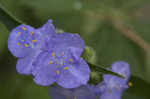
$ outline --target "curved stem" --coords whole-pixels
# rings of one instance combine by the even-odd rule
[[[144,50],[146,53],[150,51],[150,45],[144,40],[139,36],[135,34],[137,33],[133,30],[127,27],[118,19],[117,20],[115,19],[112,20],[112,25],[124,36],[131,40],[135,43],[141,48],[144,49]]]

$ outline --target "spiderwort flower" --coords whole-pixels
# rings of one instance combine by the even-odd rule
[[[122,79],[124,78],[120,78],[115,76],[109,75],[105,75],[103,76],[105,85],[104,86],[100,86],[101,88],[103,87],[103,90],[101,94],[100,99],[121,99],[122,94],[123,92],[127,87],[127,83],[129,79],[130,75],[130,73],[129,64],[125,62],[119,61],[117,63],[116,61],[113,65],[112,63],[112,71],[120,74],[121,75],[122,75],[126,78]]]
[[[15,56],[19,58],[18,62],[17,63],[17,70],[20,74],[24,74],[28,75],[32,73],[33,77],[34,75],[34,80],[37,84],[45,86],[51,85],[52,83],[56,82],[60,85],[66,88],[72,88],[77,87],[81,85],[86,84],[89,79],[89,73],[90,71],[87,63],[80,57],[83,51],[84,47],[84,42],[80,37],[78,34],[64,33],[55,33],[55,30],[51,20],[48,21],[48,22],[41,27],[37,29],[32,28],[31,26],[25,25],[24,24],[19,26],[12,30],[9,37],[8,42],[8,47],[11,53]]]
[[[61,86],[65,88],[73,88],[77,87],[81,85],[87,84],[87,83],[89,79],[89,73],[90,71],[87,63],[80,57],[82,52],[83,52],[84,47],[84,43],[83,41],[78,34],[64,33],[55,33],[52,37],[52,38],[47,41],[43,50],[36,59],[34,63],[34,68],[33,72],[34,80],[37,84],[41,85],[46,86],[53,84],[55,82]]]
[[[59,86],[53,86],[49,88],[49,96],[53,99],[96,99],[96,97],[97,97],[93,91],[93,89],[92,91],[89,85],[85,85],[87,86],[81,86],[77,88],[70,89],[66,89]]]
[[[52,34],[55,33],[53,23],[52,25],[52,20],[49,20],[46,24],[41,27],[37,29],[34,28],[30,26],[23,24],[19,26],[12,30],[8,39],[8,47],[11,53],[19,59],[17,63],[17,67],[16,65],[17,70],[20,74],[24,74],[28,75],[31,74],[32,68],[33,67],[32,65],[33,61],[35,58],[39,53],[40,52],[45,40],[51,37]]]

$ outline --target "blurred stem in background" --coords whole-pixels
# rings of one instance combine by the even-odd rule
[[[109,21],[115,29],[117,29],[119,32],[120,33],[127,38],[131,40],[141,48],[147,53],[150,51],[150,45],[143,39],[135,33],[136,32],[125,25],[120,17],[115,17],[112,15],[106,16],[104,15],[103,16],[104,16],[106,17],[105,18],[105,20]],[[89,32],[95,31],[95,30],[98,23],[100,23],[100,20],[103,20],[100,18],[103,18],[101,14],[99,13],[94,13],[91,11],[90,11],[87,13],[86,14],[88,17],[94,19],[91,21],[94,21],[95,19],[96,23],[94,22],[92,22],[96,24],[92,24],[89,26],[86,27],[91,27],[91,28],[89,28],[87,28],[91,30],[84,29],[87,30]],[[92,27],[95,27],[95,28],[93,28]]]
[[[144,51],[144,52],[146,63],[145,71],[146,79],[150,82],[149,76],[150,74],[149,70],[150,72],[150,44],[148,43],[138,35],[137,35],[136,31],[128,27],[124,22],[123,18],[119,16],[115,15],[115,13],[111,13],[107,15],[99,13],[92,11],[85,11],[85,24],[82,26],[84,26],[82,31],[88,34],[89,36],[90,34],[90,33],[94,32],[98,28],[98,24],[100,24],[100,22],[104,20],[111,24],[120,34],[133,42],[140,48]],[[116,11],[111,11],[114,12]],[[89,23],[91,24],[88,24]]]
[[[150,72],[150,45],[143,39],[139,36],[138,36],[136,32],[135,34],[135,31],[127,27],[123,24],[121,20],[117,19],[113,19],[115,20],[112,20],[112,25],[124,36],[131,40],[142,49],[144,50],[144,51],[146,62],[145,74],[148,81],[150,82],[149,78],[150,78],[149,76],[150,74],[149,70]]]
[[[113,18],[112,20],[112,24],[114,27],[115,28],[124,36],[131,40],[135,43],[141,48],[146,52],[144,53],[148,53],[150,50],[150,45],[144,40],[139,36],[138,36],[136,32],[135,34],[135,31],[131,29],[124,25],[124,23],[120,20],[118,19],[120,18]]]

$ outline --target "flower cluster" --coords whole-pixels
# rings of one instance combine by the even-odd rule
[[[51,87],[49,92],[50,96],[54,99],[98,99],[96,98],[105,99],[121,99],[122,94],[124,90],[128,88],[127,84],[130,76],[130,72],[128,63],[120,61],[116,62],[113,64],[111,69],[110,70],[124,76],[124,79],[111,75],[103,75],[103,77],[104,81],[99,84],[95,86],[88,85],[89,76],[90,70],[87,63],[81,58],[81,55],[84,49],[84,42],[80,37],[78,34],[66,33],[56,33],[55,30],[53,23],[52,25],[52,20],[48,20],[48,22],[41,27],[37,29],[34,28],[30,26],[23,24],[17,27],[11,31],[8,41],[8,47],[11,53],[18,58],[17,64],[16,68],[19,74],[30,75],[32,75],[34,80],[38,85],[47,86],[54,84],[52,83],[56,83],[59,85]],[[68,88],[70,89],[65,89]]]
[[[108,75],[104,75],[103,77],[104,81],[103,82],[105,86],[106,87],[102,87],[103,89],[101,93],[102,93],[101,98],[102,99],[121,99],[122,94],[124,90],[128,88],[128,82],[130,75],[130,71],[128,63],[120,61],[121,62],[116,62],[113,64],[112,65],[112,71],[124,76],[124,80],[123,78],[115,77],[117,76]]]
[[[125,62],[119,61],[120,62],[115,62],[112,66],[112,71],[120,74],[124,76],[124,78],[125,79],[110,75],[104,75],[103,77],[104,81],[99,84],[95,86],[91,86],[89,85],[83,86],[76,88],[70,89],[66,89],[58,86],[54,86],[49,89],[49,94],[52,98],[53,99],[121,99],[122,94],[124,90],[128,88],[128,82],[130,75],[129,65]]]
[[[41,27],[37,29],[34,28],[30,26],[24,24],[17,27],[11,31],[8,41],[8,47],[11,53],[18,58],[16,69],[17,69],[18,73],[28,75],[32,74],[34,76],[34,80],[37,84],[41,85],[46,86],[53,84],[55,82],[61,86],[65,88],[73,88],[78,87],[78,86],[87,84],[87,83],[89,79],[89,73],[90,71],[87,63],[80,57],[84,49],[84,42],[80,37],[78,34],[64,33],[55,33],[55,29],[52,23],[52,20],[49,20],[48,22]]]

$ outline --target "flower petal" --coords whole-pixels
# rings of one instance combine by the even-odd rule
[[[40,51],[33,50],[31,54],[23,58],[18,59],[17,65],[16,68],[19,74],[23,74],[27,75],[31,74],[31,72],[33,67],[32,63],[33,65],[33,62],[39,53]]]
[[[124,76],[125,76],[126,79],[129,79],[130,75],[130,73],[129,64],[126,62],[120,61],[118,61],[113,64],[112,65],[112,71],[120,74]]]
[[[57,81],[57,83],[61,86],[65,88],[73,88],[78,87],[78,86],[87,84],[87,83],[89,79],[89,75],[90,71],[87,63],[81,58],[82,59],[78,60],[79,61],[75,63],[70,66],[69,70],[64,70],[62,74],[60,74],[60,77]]]
[[[49,96],[53,99],[73,99],[73,91],[70,90],[72,89],[68,89],[58,86],[53,86],[49,88]]]
[[[49,96],[53,99],[96,99],[96,97],[94,93],[93,93],[91,89],[90,91],[90,89],[87,85],[85,86],[79,86],[81,87],[71,89],[65,88],[58,86],[54,86],[50,87],[49,92]]]
[[[112,71],[120,74],[126,77],[125,79],[110,75],[106,75],[102,76],[104,77],[104,82],[105,82],[108,87],[109,85],[109,88],[120,87],[125,87],[130,75],[129,64],[125,62],[119,61],[120,62],[115,62],[112,66]]]
[[[104,93],[104,91],[106,87],[104,82],[100,82],[102,83],[97,84],[99,85],[93,86],[93,91],[94,91],[96,95],[101,94],[103,91]]]
[[[55,82],[58,77],[56,76],[58,76],[56,72],[57,68],[54,64],[49,64],[49,62],[51,59],[51,57],[49,57],[49,53],[47,52],[41,52],[34,62],[33,64],[34,66],[32,70],[32,73],[34,77],[34,81],[38,84],[41,85],[46,86],[50,85]]]
[[[55,28],[53,24],[51,23],[54,22],[50,19],[49,18],[48,22],[47,22],[41,27],[37,29],[42,33],[40,34],[45,34],[43,35],[48,37],[54,34],[55,32]]]
[[[75,57],[80,57],[82,52],[83,52],[84,48],[84,42],[80,37],[78,34],[64,33],[58,33],[60,34],[56,34],[47,42],[52,42],[47,44],[48,48],[49,49],[53,48],[55,50],[61,50],[61,49],[63,50],[70,49]]]
[[[74,94],[74,98],[77,99],[96,99],[96,96],[93,91],[92,93],[92,90],[89,90],[91,89],[86,86],[82,86],[77,88],[76,89]]]
[[[122,92],[117,91],[119,90],[113,90],[109,89],[111,90],[108,89],[106,90],[102,93],[101,94],[100,99],[121,99],[122,93]]]

